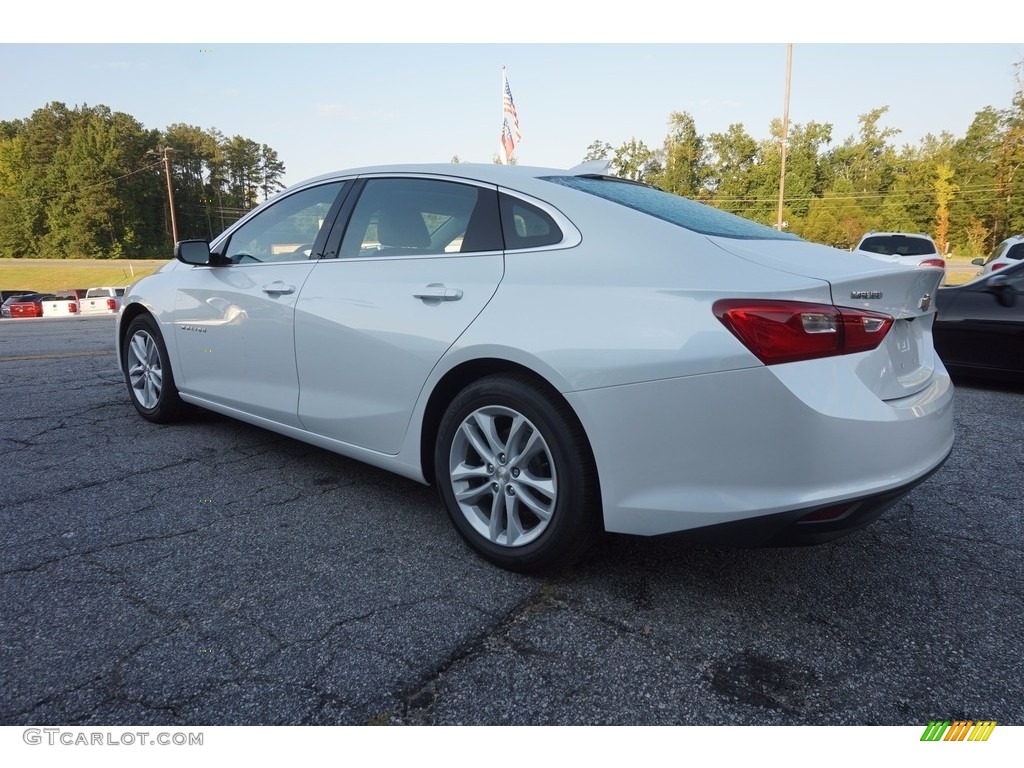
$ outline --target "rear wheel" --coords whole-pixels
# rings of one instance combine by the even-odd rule
[[[472,383],[451,403],[440,424],[435,451],[435,473],[441,497],[456,528],[473,549],[492,562],[510,570],[530,572],[561,566],[577,559],[590,544],[599,526],[600,508],[597,475],[591,451],[578,420],[565,402],[525,376],[496,375]]]
[[[156,423],[168,423],[179,418],[184,410],[185,405],[178,395],[164,342],[156,322],[148,315],[140,315],[130,323],[123,347],[123,368],[133,405],[143,418]]]

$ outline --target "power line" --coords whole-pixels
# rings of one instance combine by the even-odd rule
[[[827,193],[816,195],[785,198],[786,202],[806,202],[825,199],[833,201],[863,200],[867,201],[907,196],[929,196],[934,194],[934,188],[897,189],[881,192],[869,192],[840,195],[834,195]],[[962,187],[955,195],[954,200],[960,200],[982,194],[1007,193],[1006,186],[978,186],[976,187]],[[746,196],[724,196],[714,195],[713,199],[717,202],[740,202],[753,203],[774,202],[775,197],[766,195]]]
[[[70,190],[71,194],[75,194],[115,183],[124,179],[156,168],[156,167],[164,165],[162,160],[148,166],[127,173],[121,176],[109,179],[79,188],[76,190]],[[34,202],[57,198],[68,194],[69,190],[64,190],[63,192],[31,198],[11,199],[0,197],[0,202],[13,203],[17,203]]]

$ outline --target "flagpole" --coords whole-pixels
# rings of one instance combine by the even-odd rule
[[[783,228],[783,207],[788,136],[788,131],[792,53],[792,42],[787,47],[787,55],[786,78],[781,150],[781,162],[776,229],[781,232]]]

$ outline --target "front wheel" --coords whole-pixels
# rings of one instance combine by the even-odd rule
[[[185,407],[177,392],[165,345],[156,322],[149,315],[140,315],[130,323],[122,351],[125,376],[132,402],[138,412],[143,418],[156,423],[169,423],[179,418]]]
[[[590,447],[576,416],[566,402],[525,376],[495,375],[474,382],[454,399],[441,421],[435,448],[435,472],[440,494],[457,530],[473,549],[497,565],[514,571],[533,572],[564,565],[578,558],[591,543],[600,523],[600,505],[597,475]]]

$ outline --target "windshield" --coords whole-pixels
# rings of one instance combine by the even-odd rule
[[[647,214],[692,231],[707,235],[741,239],[780,240],[800,240],[794,235],[780,232],[767,226],[655,188],[625,180],[606,177],[584,176],[551,176],[545,180],[585,192]]]

